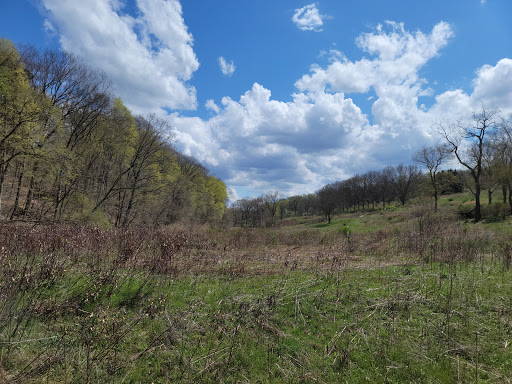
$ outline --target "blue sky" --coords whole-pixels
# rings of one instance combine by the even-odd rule
[[[350,1],[326,0],[315,2],[283,0],[279,1],[143,0],[0,0],[0,36],[42,48],[62,48],[82,57],[88,63],[105,71],[114,84],[116,92],[135,113],[156,113],[169,119],[175,130],[174,138],[176,147],[199,160],[228,185],[234,196],[251,196],[278,189],[283,195],[313,192],[324,184],[368,170],[410,161],[413,152],[438,140],[431,127],[438,121],[466,116],[482,107],[500,106],[504,114],[512,112],[512,0],[392,1],[370,0]]]

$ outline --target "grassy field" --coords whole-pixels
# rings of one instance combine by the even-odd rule
[[[319,218],[287,219],[274,228],[248,229],[183,228],[113,230],[0,224],[0,383],[326,383],[338,382],[355,383],[508,383],[512,381],[512,247],[510,218],[475,224],[459,219],[458,210],[466,197],[456,196],[440,200],[441,214],[435,214],[421,201],[403,208],[394,206],[371,212],[351,212],[335,217],[329,226]]]

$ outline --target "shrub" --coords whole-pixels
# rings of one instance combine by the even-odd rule
[[[460,204],[458,208],[459,215],[463,218],[466,219],[473,219],[474,217],[475,206],[473,202],[465,202],[467,203]]]
[[[488,221],[500,221],[504,219],[508,215],[509,211],[508,207],[502,203],[498,202],[490,205],[482,206],[482,216]]]

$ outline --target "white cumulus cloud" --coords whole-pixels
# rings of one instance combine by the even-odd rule
[[[411,160],[411,155],[422,146],[436,141],[431,125],[442,118],[458,118],[478,110],[483,105],[499,105],[512,107],[512,60],[506,58],[476,70],[472,91],[468,94],[461,90],[453,90],[436,95],[419,73],[423,66],[439,54],[453,35],[451,26],[441,21],[428,33],[418,31],[409,33],[401,23],[388,22],[371,32],[361,34],[355,42],[368,57],[351,62],[340,52],[327,67],[314,66],[311,73],[303,76],[296,82],[298,92],[292,95],[292,100],[286,102],[272,99],[271,90],[256,83],[237,100],[227,97],[223,98],[217,114],[208,120],[173,115],[173,124],[179,132],[177,139],[178,146],[201,159],[217,173],[229,186],[259,193],[268,190],[279,190],[283,195],[309,193],[332,181],[339,180],[364,171]],[[365,115],[350,94],[362,94],[365,101],[372,103],[371,116]],[[426,96],[434,103],[428,108],[419,99]]]
[[[324,16],[320,14],[315,3],[296,9],[294,14],[292,20],[297,27],[301,30],[306,31],[315,31],[319,32],[322,31],[323,23],[323,18]]]
[[[215,103],[213,99],[208,99],[205,104],[205,107],[210,110],[211,110],[216,113],[219,113],[220,111],[220,109],[216,103]]]
[[[218,58],[219,65],[222,73],[226,76],[231,76],[235,71],[235,66],[233,61],[227,62],[225,58],[221,56],[221,57]]]
[[[51,0],[41,0],[49,15],[50,21],[59,35],[61,44],[64,49],[87,59],[90,64],[103,70],[113,82],[117,92],[130,108],[137,112],[159,112],[163,107],[170,108],[196,109],[196,89],[186,83],[200,66],[193,49],[193,39],[184,22],[181,5],[178,0],[137,0],[138,15],[134,17],[123,13],[123,3],[119,1],[91,0],[83,1]]]

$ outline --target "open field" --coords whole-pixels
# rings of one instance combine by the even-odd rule
[[[249,229],[245,228],[226,229],[171,227],[159,229],[101,230],[92,228],[52,227],[5,224],[0,227],[0,382],[15,383],[170,383],[324,383],[339,382],[508,383],[512,381],[512,285],[510,219],[476,225],[457,219],[458,197],[442,199],[443,214],[433,214],[426,206],[390,207],[383,211],[346,213],[335,217],[329,226],[317,218],[294,218],[281,221],[276,228]]]

